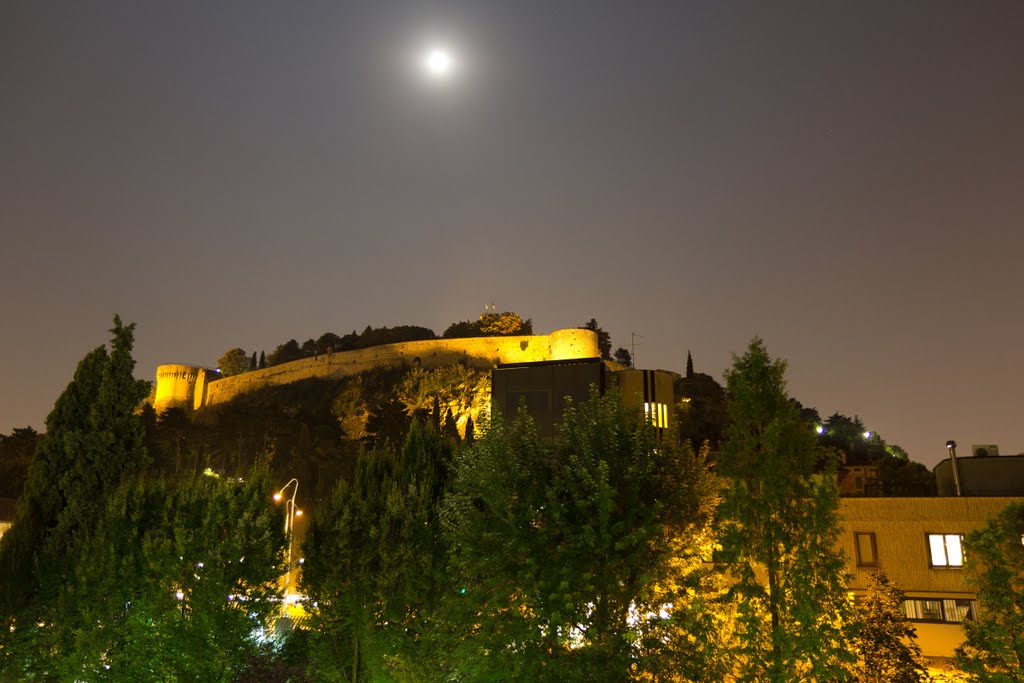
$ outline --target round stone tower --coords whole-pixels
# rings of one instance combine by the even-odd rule
[[[181,407],[191,410],[194,406],[196,386],[201,375],[206,375],[203,367],[181,364],[165,364],[158,366],[156,376],[157,380],[154,407],[157,413],[172,407]]]
[[[594,330],[579,328],[568,328],[552,331],[549,336],[550,352],[550,360],[564,360],[600,357],[597,334]]]

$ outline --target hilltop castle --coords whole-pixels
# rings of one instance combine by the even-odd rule
[[[339,379],[380,367],[412,367],[417,365],[430,369],[458,363],[481,369],[489,369],[501,364],[572,360],[600,357],[597,333],[588,329],[571,328],[556,330],[547,335],[484,337],[427,340],[380,345],[364,349],[323,354],[223,378],[215,369],[185,364],[164,364],[157,367],[154,409],[159,412],[175,406],[197,411],[211,405],[224,403],[239,395],[270,386],[287,384],[308,378]]]

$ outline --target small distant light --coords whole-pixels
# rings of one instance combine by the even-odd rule
[[[863,435],[865,439],[870,439],[872,436],[872,432],[870,431],[865,431]]]
[[[460,594],[465,594],[467,589],[464,587],[460,589]]]
[[[817,425],[815,428],[816,433],[820,435],[824,433],[825,432],[825,428],[821,425]]]
[[[303,514],[303,510],[301,509],[296,509],[294,513],[296,517],[297,516],[301,516]]]
[[[282,499],[282,495],[280,492],[273,494],[273,499],[276,503],[276,501],[280,501]]]
[[[301,565],[304,564],[304,558],[299,558],[298,563],[299,564]]]
[[[197,565],[198,568],[202,568],[204,567],[204,563],[202,562],[198,562]]]
[[[184,594],[183,592],[179,590],[180,591],[176,591],[175,595],[178,600],[180,601],[184,599]]]

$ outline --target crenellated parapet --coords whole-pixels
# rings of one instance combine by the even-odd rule
[[[157,369],[157,382],[154,408],[159,412],[170,407],[184,407],[195,410],[210,405],[227,402],[236,396],[268,386],[286,384],[310,378],[337,379],[380,367],[408,367],[419,365],[428,369],[459,363],[482,369],[494,367],[498,364],[593,358],[600,356],[596,332],[586,329],[559,329],[548,335],[540,335],[426,340],[383,345],[357,350],[324,354],[228,377],[221,377],[211,370],[197,366],[176,364],[161,365]]]
[[[219,377],[216,371],[199,366],[183,364],[164,364],[157,367],[156,389],[153,405],[158,414],[169,408],[178,407],[193,410],[200,408],[205,404],[209,382]]]

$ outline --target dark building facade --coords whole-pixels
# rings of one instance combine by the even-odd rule
[[[973,456],[956,458],[962,492],[962,496],[1024,496],[1024,455],[996,455],[994,456]],[[939,496],[953,496],[957,495],[951,460],[947,458],[936,465],[933,469]]]
[[[550,443],[557,440],[567,398],[575,402],[588,400],[592,386],[601,396],[613,385],[618,386],[625,404],[642,407],[648,420],[659,429],[668,429],[675,421],[674,373],[661,370],[612,370],[608,363],[599,358],[573,360],[503,364],[492,370],[492,412],[511,417],[522,403],[536,423],[540,437]]]

